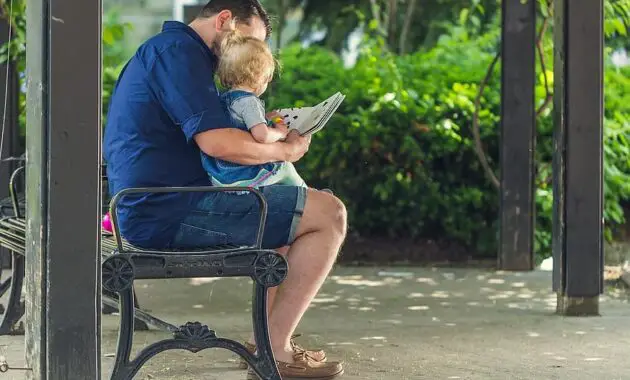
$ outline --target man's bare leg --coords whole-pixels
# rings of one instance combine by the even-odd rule
[[[287,278],[277,290],[269,317],[269,330],[275,357],[279,361],[293,363],[293,351],[290,344],[290,339],[303,315],[322,285],[333,265],[346,234],[347,216],[343,203],[335,197],[326,193],[315,191],[309,189],[304,213],[297,232],[297,237],[290,248],[288,255],[289,271]]]

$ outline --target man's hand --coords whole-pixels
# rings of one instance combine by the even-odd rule
[[[293,130],[287,136],[285,143],[288,149],[287,153],[288,153],[287,161],[292,162],[296,162],[300,160],[305,154],[308,150],[310,145],[311,140],[311,136],[301,136],[297,131]]]

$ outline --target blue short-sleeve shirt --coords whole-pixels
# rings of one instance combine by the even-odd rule
[[[210,181],[201,164],[200,152],[193,138],[198,133],[213,129],[230,127],[229,120],[222,106],[214,80],[217,58],[195,31],[183,23],[171,21],[165,23],[161,32],[144,43],[126,65],[119,78],[111,99],[104,136],[104,154],[111,194],[133,187],[209,186]],[[164,248],[170,243],[182,221],[204,195],[194,193],[129,195],[120,201],[118,212],[120,229],[123,236],[133,244],[148,248]]]

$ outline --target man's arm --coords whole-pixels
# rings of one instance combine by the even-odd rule
[[[209,156],[226,161],[244,165],[255,165],[281,161],[296,162],[307,152],[310,142],[310,138],[300,136],[296,133],[290,133],[285,142],[277,142],[269,144],[265,144],[257,142],[250,133],[234,128],[225,128],[206,131],[196,134],[194,138],[196,143],[203,152]]]

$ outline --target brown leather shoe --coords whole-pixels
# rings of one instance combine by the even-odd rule
[[[299,345],[293,340],[301,336],[301,334],[297,334],[292,336],[291,341],[291,345],[294,351],[297,353],[305,352],[308,357],[312,360],[316,362],[326,362],[327,359],[325,351],[321,350],[306,350]],[[245,341],[244,346],[249,352],[253,354],[256,350],[256,346]],[[239,369],[247,369],[248,365],[246,361],[241,358],[239,365]]]
[[[322,349],[316,350],[308,350],[302,347],[295,342],[295,339],[299,338],[302,334],[296,334],[291,337],[290,343],[293,350],[298,353],[305,352],[308,357],[312,360],[318,362],[322,362],[322,363],[327,361],[326,353]]]
[[[294,363],[277,362],[278,369],[283,380],[330,380],[341,376],[344,372],[342,364],[338,362],[327,362],[323,363],[314,361],[307,356],[305,352],[296,352],[294,355]],[[247,380],[260,380],[253,370],[249,369],[247,376]]]

